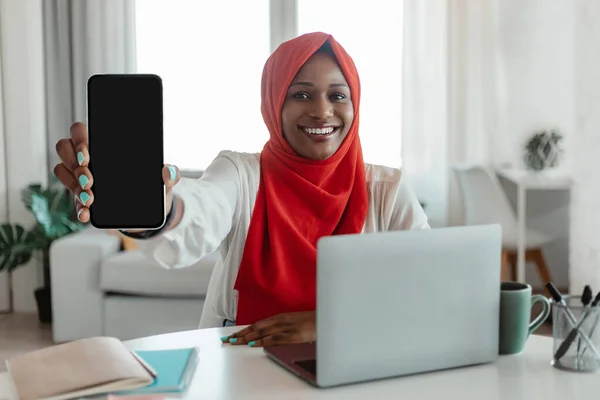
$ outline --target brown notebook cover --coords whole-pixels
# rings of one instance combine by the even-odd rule
[[[7,366],[12,382],[14,391],[18,400],[61,400],[101,394],[110,392],[136,389],[154,383],[154,372],[137,357],[119,339],[108,337],[95,337],[70,342],[15,356],[7,361]]]

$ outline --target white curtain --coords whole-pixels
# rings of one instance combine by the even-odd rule
[[[0,222],[18,223],[28,227],[33,221],[32,215],[22,204],[20,193],[26,185],[36,182],[45,183],[47,178],[46,151],[46,117],[44,101],[44,76],[43,63],[44,51],[42,37],[42,0],[0,0],[0,19],[1,85],[2,129],[0,149],[3,153],[0,174],[4,175],[0,180],[0,213],[7,214]],[[30,312],[36,309],[33,292],[39,285],[39,264],[36,259],[31,261],[14,271],[10,280],[14,287],[14,307],[16,311]],[[7,309],[6,285],[0,286],[1,310]],[[4,276],[3,283],[8,281]]]
[[[598,151],[600,147],[600,135],[598,131],[600,124],[600,115],[598,111],[600,104],[600,96],[598,89],[600,82],[600,32],[597,28],[597,22],[600,17],[600,3],[596,0],[582,0],[574,3],[575,11],[574,25],[575,89],[575,118],[576,124],[572,142],[571,152],[572,172],[574,183],[571,193],[570,216],[570,245],[569,292],[573,294],[581,293],[585,285],[590,285],[595,292],[600,289],[600,210],[597,205],[600,194],[600,183],[595,166],[598,166]]]
[[[132,73],[136,71],[135,40],[135,0],[44,0],[44,28],[46,68],[48,135],[48,164],[50,173],[58,161],[53,145],[61,138],[68,136],[70,126],[74,121],[86,121],[86,86],[88,77],[97,73]]]
[[[507,100],[502,60],[502,50],[498,28],[498,17],[497,0],[405,0],[405,17],[403,83],[403,113],[402,166],[421,201],[425,203],[427,212],[433,226],[444,226],[462,223],[462,209],[449,167],[456,163],[473,163],[489,165],[502,158],[492,151],[504,132],[505,114]]]
[[[4,124],[4,98],[2,80],[2,52],[0,46],[0,223],[4,223],[9,220],[8,207],[8,178],[6,172],[8,167],[6,157],[6,138]],[[12,277],[6,272],[0,273],[0,313],[12,311],[12,305],[11,303],[12,297],[9,292],[12,290],[11,281]]]

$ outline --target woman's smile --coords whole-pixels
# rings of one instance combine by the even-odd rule
[[[315,125],[310,126],[298,126],[299,130],[305,133],[308,137],[317,142],[327,141],[333,138],[338,134],[340,130],[340,126],[328,125],[321,125],[323,126]]]

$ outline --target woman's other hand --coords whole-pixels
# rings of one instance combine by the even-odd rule
[[[315,311],[310,311],[306,312],[300,312],[279,314],[257,322],[229,336],[222,338],[223,342],[233,345],[248,345],[254,347],[258,347],[298,343],[312,342],[316,340],[316,315]]]
[[[94,196],[91,190],[94,180],[89,168],[88,136],[87,127],[84,123],[77,122],[72,125],[70,129],[70,137],[59,140],[55,146],[57,155],[60,157],[61,162],[54,167],[54,173],[61,183],[77,197],[77,217],[82,222],[88,222],[90,217],[89,210],[90,205],[94,202]],[[162,172],[163,180],[166,186],[167,200],[167,211],[170,211],[172,203],[172,192],[173,186],[180,180],[180,174],[177,168],[171,165],[165,165]]]

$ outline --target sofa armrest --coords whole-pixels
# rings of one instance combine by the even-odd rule
[[[79,232],[66,236],[53,242],[50,249],[50,270],[53,316],[53,338],[56,343],[94,336],[103,335],[103,294],[100,288],[100,262],[109,256],[118,252],[120,248],[120,237],[94,228],[89,228]]]

